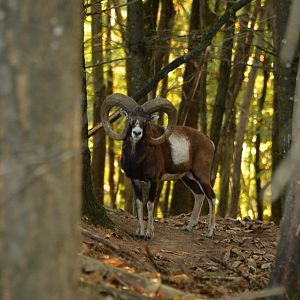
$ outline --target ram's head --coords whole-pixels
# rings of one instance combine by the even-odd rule
[[[103,126],[107,134],[112,138],[118,140],[123,140],[130,134],[131,138],[136,141],[140,140],[144,134],[151,121],[157,120],[158,116],[154,113],[161,112],[166,113],[168,117],[168,124],[163,134],[158,137],[149,136],[149,144],[156,145],[165,142],[174,130],[176,123],[176,110],[172,103],[166,99],[160,97],[146,102],[142,105],[137,104],[131,97],[119,93],[108,96],[102,105],[101,112],[101,117]],[[120,113],[127,118],[125,127],[121,133],[116,133],[112,128],[109,119],[109,112],[114,107],[122,108],[121,109]]]

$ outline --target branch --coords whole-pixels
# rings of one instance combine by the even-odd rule
[[[240,0],[225,11],[225,13],[218,20],[208,33],[204,35],[200,42],[198,46],[186,54],[179,57],[174,60],[169,64],[158,72],[151,81],[136,93],[134,94],[133,99],[137,101],[137,102],[152,90],[159,82],[161,80],[168,75],[168,73],[174,70],[180,66],[200,56],[206,49],[210,45],[213,38],[222,27],[230,18],[234,16],[237,11],[243,7],[251,2],[253,0]],[[103,126],[100,122],[97,126],[97,130],[91,129],[91,131],[89,131],[89,136],[91,136]],[[90,132],[93,130],[93,133]]]
[[[225,11],[224,15],[220,17],[216,23],[208,33],[204,35],[199,44],[199,45],[185,55],[180,56],[174,60],[160,71],[158,72],[154,78],[133,96],[134,100],[138,101],[139,100],[152,90],[152,88],[170,72],[182,65],[200,56],[210,44],[213,38],[216,34],[229,19],[235,15],[236,11],[237,11],[252,1],[250,0],[240,0]]]

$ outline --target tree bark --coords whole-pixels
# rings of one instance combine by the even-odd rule
[[[229,186],[231,173],[232,159],[234,151],[234,139],[236,130],[236,126],[235,121],[236,115],[235,108],[232,112],[228,129],[226,131],[226,135],[221,139],[220,144],[220,150],[222,154],[221,158],[220,169],[220,195],[218,213],[220,216],[225,217],[227,214],[228,206],[229,190]]]
[[[147,48],[145,36],[145,23],[143,2],[141,0],[133,2],[128,0],[129,5],[127,7],[126,48],[129,57],[126,63],[127,95],[132,96],[145,85],[148,79],[149,71],[149,64]],[[124,184],[126,189],[125,209],[131,212],[134,205],[132,195],[133,195],[131,183],[129,184]],[[140,103],[144,103],[147,99],[147,95],[143,95]]]
[[[115,173],[115,169],[114,165],[115,161],[115,155],[114,144],[115,146],[114,140],[109,137],[108,138],[109,143],[108,141],[109,169],[109,176],[110,198],[111,207],[116,209],[116,195],[115,178],[114,180]],[[105,46],[106,58],[107,62],[112,60],[111,38],[112,22],[111,15],[111,11],[110,9],[107,15],[107,24],[106,37]],[[109,95],[113,93],[113,72],[112,65],[110,64],[108,65],[107,74],[107,85],[106,94]],[[107,5],[107,7],[110,7],[112,1],[108,0]]]
[[[276,260],[274,270],[271,281],[272,286],[280,285],[284,286],[289,299],[300,299],[300,271],[299,267],[300,263],[300,239],[299,235],[300,205],[300,162],[299,158],[300,144],[300,105],[296,101],[293,116],[293,142],[291,152],[290,169],[292,169],[291,179],[286,193],[284,213],[281,226],[281,235],[277,250]],[[295,98],[299,100],[300,94],[300,63],[298,66],[297,85]],[[287,297],[284,297],[275,299],[284,299]]]
[[[147,51],[145,37],[145,32],[144,11],[143,4],[141,0],[133,2],[130,0],[127,1],[131,3],[127,7],[127,34],[126,38],[127,43],[126,47],[129,58],[126,62],[127,88],[127,92],[129,96],[133,95],[147,83],[149,70],[149,63],[147,57]],[[143,94],[141,103],[145,102],[148,99]]]
[[[270,74],[268,70],[264,69],[264,76],[263,87],[261,95],[258,101],[258,116],[256,133],[255,146],[256,152],[255,157],[255,161],[254,165],[255,169],[256,193],[256,198],[258,218],[259,220],[263,220],[263,202],[261,182],[261,173],[262,171],[260,165],[260,160],[261,160],[260,156],[261,134],[261,130],[263,129],[262,124],[262,113],[266,97],[267,88],[267,84],[269,79]],[[267,63],[264,63],[264,66],[267,66]],[[265,59],[266,61],[266,56]]]
[[[92,71],[93,79],[93,88],[94,92],[93,101],[93,126],[100,122],[101,105],[105,97],[105,90],[103,68],[102,62],[103,62],[102,17],[102,4],[97,0],[91,0],[92,26],[92,57],[93,73]],[[104,176],[106,144],[105,132],[103,128],[93,136],[93,141],[92,162],[91,166],[92,172],[92,180],[95,197],[102,205],[104,201]]]
[[[218,80],[219,82],[216,95],[213,112],[212,118],[211,125],[210,137],[214,143],[217,151],[219,141],[222,124],[223,116],[225,109],[225,105],[226,101],[231,69],[231,62],[233,43],[235,18],[231,18],[225,25],[221,56],[221,62],[219,70],[219,76]],[[233,2],[229,1],[227,3],[227,8],[230,8]]]
[[[271,280],[271,286],[283,285],[286,291],[287,297],[275,298],[278,299],[300,299],[300,271],[299,267],[300,263],[300,238],[299,231],[300,227],[299,223],[300,217],[300,161],[299,157],[300,145],[300,108],[299,101],[295,101],[294,105],[292,125],[292,146],[290,151],[289,158],[285,160],[286,166],[290,173],[289,183],[285,200],[284,212],[281,227],[281,235],[277,250],[276,260],[273,274]],[[299,49],[299,34],[300,28],[298,20],[299,2],[294,0],[290,10],[290,17],[286,33],[286,44],[280,54],[281,64],[286,66],[292,62],[294,57],[293,40],[295,37],[288,35],[292,31],[298,32],[298,51]],[[294,99],[299,99],[300,95],[300,65],[298,59],[295,94]]]
[[[200,123],[200,129],[202,133],[207,134],[207,103],[206,99],[207,95],[206,88],[207,90],[207,76],[208,72],[207,71],[208,63],[209,62],[205,61],[202,67],[202,74],[200,79],[199,88],[200,90],[199,97],[200,113],[199,111]]]
[[[4,300],[61,299],[75,299],[78,279],[77,255],[79,246],[79,236],[78,227],[80,212],[80,106],[78,101],[80,97],[80,58],[79,54],[80,44],[80,1],[62,1],[54,0],[36,2],[0,1],[1,12],[0,25],[0,78],[1,82],[0,97],[0,172],[1,176],[0,225],[0,298]]]
[[[200,91],[199,84],[202,73],[201,68],[205,59],[203,58],[187,62],[184,73],[184,83],[182,91],[182,98],[179,109],[178,116],[178,124],[197,128],[200,108],[199,97]],[[174,215],[183,212],[188,212],[192,210],[194,198],[190,191],[181,181],[177,181],[174,185],[170,210],[170,214]],[[190,52],[199,41],[206,24],[203,24],[203,18],[201,21],[201,12],[205,7],[208,8],[208,5],[200,4],[200,0],[193,0],[192,5],[189,29],[189,35],[188,48]]]
[[[240,193],[241,185],[240,187],[241,173],[241,167],[243,147],[244,137],[248,120],[248,116],[250,105],[252,99],[253,93],[257,72],[256,66],[252,66],[249,75],[249,79],[246,90],[243,102],[241,106],[240,118],[238,127],[237,132],[237,136],[236,140],[234,160],[233,167],[233,180],[231,197],[230,216],[236,219],[239,209],[239,201]],[[263,38],[262,34],[264,27],[263,25],[258,27],[258,31],[260,35],[257,41],[258,45],[262,45]],[[257,48],[254,59],[255,62],[259,61],[260,56],[261,52],[260,48]],[[261,21],[260,24],[264,24]]]
[[[170,49],[171,43],[171,34],[174,23],[175,13],[176,13],[174,7],[173,0],[161,0],[161,6],[160,17],[158,26],[157,31],[152,33],[152,39],[148,41],[149,46],[147,47],[149,48],[153,47],[153,41],[154,43],[154,50],[151,57],[150,66],[149,77],[152,78],[157,71],[161,69],[164,62],[169,56]],[[156,94],[157,87],[156,85],[150,93],[150,98],[155,98]]]
[[[283,159],[284,159],[291,146],[291,134],[292,126],[290,121],[292,118],[293,104],[294,94],[296,82],[295,82],[297,71],[297,60],[296,56],[289,66],[280,64],[278,55],[274,60],[275,66],[274,105],[273,123],[272,142],[272,169],[274,173]],[[276,53],[280,53],[282,46],[282,42],[288,19],[288,14],[291,1],[277,0],[279,1],[273,1],[271,6],[274,17],[273,19],[272,28]],[[281,218],[284,205],[285,191],[283,190],[277,200],[272,203],[272,220],[279,224]]]
[[[254,10],[251,14],[249,5],[244,8],[242,17],[240,17],[239,26],[240,29],[238,34],[237,45],[235,48],[235,55],[227,94],[226,107],[223,124],[222,126],[221,137],[226,135],[227,128],[228,128],[231,117],[232,111],[234,110],[235,102],[239,92],[244,79],[244,74],[250,54],[251,46],[253,38],[254,28],[256,20],[260,5],[259,5],[261,1],[257,0],[254,9]],[[216,150],[214,159],[212,171],[212,182],[214,183],[217,173],[221,156],[221,153],[219,149]],[[250,24],[250,29],[248,26],[249,20]],[[252,16],[251,21],[250,20],[250,16]]]
[[[82,83],[82,101],[81,105],[82,121],[82,130],[81,134],[82,142],[82,215],[87,217],[94,225],[99,225],[104,227],[113,228],[114,226],[113,222],[108,217],[104,208],[95,196],[92,184],[91,172],[90,163],[90,153],[88,145],[88,128],[87,105],[86,75],[85,67],[84,46],[82,42],[82,44]],[[82,39],[83,41],[83,34]]]

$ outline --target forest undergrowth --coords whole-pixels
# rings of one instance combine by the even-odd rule
[[[91,225],[87,220],[83,218],[81,227],[82,239],[80,258],[81,266],[80,288],[83,299],[214,299],[262,299],[276,291],[267,289],[276,252],[276,246],[279,229],[273,222],[266,222],[254,221],[248,218],[237,220],[230,218],[217,218],[214,238],[207,238],[202,235],[207,226],[207,216],[202,216],[199,221],[198,226],[193,232],[187,232],[180,229],[188,220],[189,214],[184,214],[164,219],[155,219],[155,236],[150,242],[134,238],[137,221],[135,217],[123,211],[109,209],[108,213],[119,229],[113,230],[105,229]]]

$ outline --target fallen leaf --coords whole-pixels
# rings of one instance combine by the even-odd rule
[[[241,264],[243,262],[239,261],[234,261],[231,266],[233,267],[231,268],[238,268]]]
[[[226,251],[225,252],[225,253],[223,257],[223,262],[227,262],[229,260],[232,247],[231,245],[230,247],[228,247]]]
[[[268,263],[266,263],[261,265],[261,269],[263,269],[263,270],[271,268],[272,263],[270,262]]]
[[[256,273],[257,267],[257,265],[254,259],[252,258],[248,258],[246,261],[247,264],[249,268],[252,273]]]
[[[227,232],[226,233],[230,235],[237,235],[237,232],[233,230],[229,229],[225,231]]]

